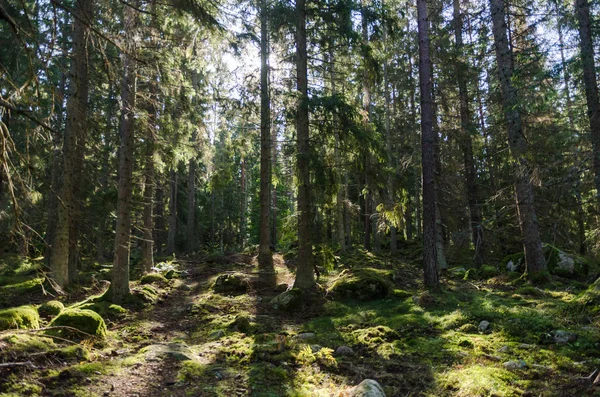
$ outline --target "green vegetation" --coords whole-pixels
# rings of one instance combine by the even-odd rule
[[[51,317],[60,314],[65,307],[63,303],[55,300],[50,300],[52,301],[45,302],[38,307],[38,312],[41,317]]]
[[[97,338],[102,339],[106,338],[107,330],[104,320],[99,314],[91,310],[85,309],[69,309],[64,311],[52,320],[49,327],[70,327],[66,328],[53,329],[46,331],[51,335],[55,335],[63,337],[78,339]]]
[[[40,317],[36,309],[32,306],[23,306],[15,308],[0,310],[0,330],[17,329],[30,329],[39,328],[40,321]]]
[[[155,283],[161,285],[167,285],[169,282],[168,278],[163,275],[164,274],[158,273],[149,273],[144,275],[143,275],[139,282],[142,284],[153,284]]]

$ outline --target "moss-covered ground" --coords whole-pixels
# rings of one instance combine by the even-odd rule
[[[66,310],[92,310],[103,317],[108,329],[106,338],[70,338],[68,333],[54,334],[44,330],[53,321],[53,314],[43,314],[37,327],[0,331],[0,396],[345,396],[349,388],[366,378],[377,379],[389,396],[566,396],[600,395],[593,372],[600,367],[600,286],[554,277],[544,285],[530,285],[522,278],[499,272],[476,272],[477,278],[455,269],[442,274],[442,289],[433,292],[423,290],[418,263],[358,251],[336,258],[333,270],[322,269],[319,290],[309,295],[292,312],[276,310],[269,301],[293,283],[293,267],[276,254],[273,271],[258,270],[254,258],[243,254],[188,258],[164,267],[173,277],[131,282],[137,298],[117,307],[101,296],[107,285],[99,281],[106,267],[91,265],[86,279],[68,296],[59,298]],[[39,272],[22,270],[24,261],[16,261],[13,269],[0,267],[3,282],[14,281],[15,296],[22,297],[19,285],[39,278]],[[222,275],[234,275],[241,280],[245,292],[223,290],[216,281]],[[29,301],[18,298],[14,302],[37,306],[58,298],[43,294],[42,288]],[[10,301],[10,284],[3,284],[0,294]]]

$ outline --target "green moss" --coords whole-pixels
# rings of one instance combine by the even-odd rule
[[[12,353],[18,355],[52,350],[56,348],[54,341],[50,338],[45,337],[32,334],[8,334],[0,338],[0,342],[6,343]]]
[[[41,304],[38,308],[38,312],[41,317],[51,317],[56,315],[60,313],[65,308],[62,302],[53,300]]]
[[[13,374],[8,377],[7,382],[4,383],[3,388],[10,395],[13,393],[18,396],[31,396],[40,395],[43,390],[41,385],[39,384],[25,381],[23,378]],[[5,394],[0,394],[0,397],[4,395]]]
[[[352,332],[349,337],[353,344],[360,344],[373,349],[385,342],[389,342],[399,338],[399,334],[397,332],[386,326],[377,326],[357,330]]]
[[[473,365],[467,367],[461,366],[451,370],[441,375],[439,381],[439,387],[451,391],[451,395],[457,397],[487,396],[508,397],[522,395],[523,391],[514,385],[519,377],[506,369],[492,366]]]
[[[169,283],[169,280],[164,276],[160,273],[148,273],[143,276],[140,280],[141,285],[142,284],[153,284],[155,283],[161,285],[165,285]]]
[[[91,310],[97,313],[104,318],[111,319],[118,319],[124,317],[128,312],[128,310],[119,305],[112,303],[108,301],[98,301],[91,303],[86,303],[79,305],[75,305],[71,308],[82,310]]]
[[[467,271],[464,276],[464,280],[486,280],[496,276],[499,274],[498,270],[495,266],[483,265],[477,269],[474,268]]]
[[[21,307],[6,309],[0,311],[0,330],[17,329],[32,329],[39,328],[40,317],[36,309],[32,306],[21,306]]]
[[[235,295],[244,294],[247,290],[249,286],[248,282],[242,274],[236,274],[225,274],[218,277],[215,281],[213,285],[213,290],[218,293],[225,294],[230,294]]]
[[[341,299],[371,300],[384,298],[389,294],[393,287],[393,272],[379,269],[369,268],[361,268],[363,269],[344,270],[329,289],[329,293],[336,298]]]
[[[82,361],[90,361],[90,353],[88,349],[80,344],[70,345],[66,347],[59,349],[52,350],[52,355],[63,360],[68,361],[70,360],[79,362]]]
[[[73,328],[82,332],[65,329],[55,329],[46,331],[50,334],[69,338],[84,339],[90,336],[102,339],[106,338],[107,329],[103,318],[97,313],[91,310],[67,309],[55,318],[50,324],[51,327],[58,327],[63,326]]]
[[[531,286],[526,286],[524,287],[518,288],[515,292],[516,294],[530,296],[537,297],[541,297],[546,296],[544,292],[538,288]]]

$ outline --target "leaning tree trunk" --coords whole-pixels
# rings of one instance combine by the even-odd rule
[[[306,0],[296,0],[296,16],[297,20],[296,31],[296,44],[297,88],[298,92],[296,122],[297,141],[298,197],[298,242],[299,242],[297,271],[294,288],[309,289],[315,287],[315,277],[313,265],[313,259],[311,235],[310,175],[309,116],[308,91],[306,16]]]
[[[589,4],[587,0],[576,0],[575,3],[576,12],[579,28],[581,58],[582,63],[588,115],[589,121],[593,155],[593,162],[594,182],[597,193],[596,193],[598,202],[600,202],[600,107],[598,91],[597,78],[595,71],[594,55],[594,51],[591,30]]]
[[[258,261],[260,266],[268,269],[272,267],[272,259],[270,235],[271,177],[271,138],[270,121],[271,123],[270,107],[268,66],[268,25],[267,0],[261,0],[260,7],[261,31],[261,80],[260,89],[261,99],[260,140],[260,195],[259,244]]]
[[[516,204],[523,242],[528,272],[532,275],[540,274],[546,271],[546,265],[543,253],[538,224],[535,211],[533,187],[531,181],[531,166],[528,160],[528,148],[524,135],[517,93],[512,84],[513,73],[512,60],[512,54],[507,37],[507,26],[503,0],[490,0],[490,4],[493,26],[493,30],[502,102],[506,122],[510,152],[515,164],[515,178]]]
[[[432,97],[431,66],[427,14],[427,0],[417,0],[419,48],[419,73],[421,97],[421,113],[423,193],[424,250],[423,254],[424,266],[424,278],[425,286],[430,288],[438,286],[438,275],[436,248],[435,169],[434,144],[435,140],[433,128],[433,108]]]
[[[454,22],[454,30],[456,45],[456,51],[457,63],[455,67],[458,86],[459,90],[461,133],[459,141],[463,156],[463,163],[466,185],[466,191],[469,210],[472,239],[475,250],[474,263],[479,268],[484,262],[484,240],[481,210],[478,193],[478,188],[471,135],[475,128],[472,121],[467,88],[467,83],[465,74],[467,65],[463,60],[463,46],[462,29],[463,25],[460,7],[460,0],[453,0]]]
[[[73,256],[69,253],[73,247],[72,240],[77,235],[72,228],[76,227],[75,218],[79,208],[78,197],[75,193],[81,174],[81,168],[79,158],[81,156],[87,133],[87,113],[89,89],[89,68],[87,52],[90,32],[89,25],[92,18],[93,8],[93,1],[78,0],[75,5],[78,18],[75,18],[73,34],[73,54],[70,73],[71,74],[67,104],[67,111],[63,147],[63,177],[58,200],[56,223],[50,261],[50,265],[52,277],[57,284],[61,288],[69,284],[75,272],[69,269]]]
[[[126,39],[127,51],[122,54],[123,64],[123,76],[121,92],[121,103],[122,109],[120,127],[119,167],[117,213],[117,217],[115,233],[115,253],[112,272],[111,297],[113,302],[120,303],[130,294],[129,283],[129,266],[130,248],[132,192],[133,186],[134,145],[136,93],[136,62],[133,55],[136,50],[136,10],[130,6],[124,6],[124,24]]]

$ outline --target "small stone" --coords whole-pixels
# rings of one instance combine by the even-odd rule
[[[490,324],[491,323],[485,320],[484,320],[482,321],[481,321],[478,327],[478,329],[480,332],[484,332],[488,331]]]
[[[508,369],[512,370],[519,369],[523,369],[527,367],[526,361],[522,360],[512,360],[503,363],[503,366]]]
[[[560,344],[565,344],[577,340],[578,336],[577,334],[566,331],[561,330],[557,330],[552,332],[554,342]]]
[[[508,350],[510,350],[508,346],[505,345],[503,346],[497,350],[497,351],[501,353],[506,353],[510,351]]]
[[[379,383],[374,380],[370,379],[366,379],[358,385],[350,390],[349,397],[387,397],[382,387]]]
[[[352,356],[355,354],[354,353],[353,349],[347,346],[342,345],[337,348],[334,353],[335,356]]]
[[[301,333],[297,335],[297,338],[300,339],[311,339],[315,337],[315,333],[309,332],[305,332],[307,333]]]
[[[315,344],[310,346],[311,347],[311,351],[314,353],[316,353],[322,349],[323,348],[319,345]]]
[[[535,347],[535,345],[528,344],[524,343],[523,343],[518,346],[521,349],[531,349]]]
[[[181,290],[186,291],[191,291],[192,289],[189,285],[185,284],[183,284],[180,288]]]

